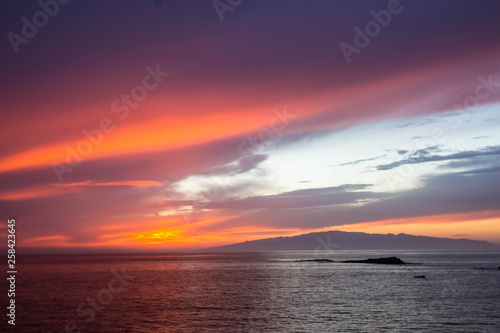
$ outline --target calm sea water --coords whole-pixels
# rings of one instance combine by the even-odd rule
[[[289,252],[220,254],[41,256],[18,257],[18,269],[16,299],[16,327],[7,326],[6,314],[0,325],[0,331],[33,332],[65,332],[65,326],[84,332],[440,332],[500,332],[500,253],[470,252],[325,251],[319,252]],[[299,260],[326,258],[336,260],[372,258],[393,255],[413,264],[405,266],[329,263]],[[6,294],[7,286],[3,281],[1,293]],[[2,308],[5,309],[7,297],[2,296]],[[425,279],[413,278],[423,273]]]

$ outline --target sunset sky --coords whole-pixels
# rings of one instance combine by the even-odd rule
[[[109,249],[134,250],[197,249],[249,240],[327,230],[393,233],[486,240],[500,244],[500,1],[461,1],[299,1],[295,0],[191,1],[69,1],[66,5],[46,0],[48,15],[37,1],[3,1],[0,24],[3,40],[0,48],[1,70],[0,210],[2,218],[1,238],[6,239],[6,219],[16,218],[18,248],[29,249]],[[346,55],[345,44],[356,50]]]

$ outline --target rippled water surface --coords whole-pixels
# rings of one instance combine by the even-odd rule
[[[19,256],[16,297],[17,311],[15,331],[20,332],[110,332],[416,332],[500,332],[500,254],[480,252],[404,252],[329,251],[321,252],[289,252],[220,254],[41,256]],[[326,258],[336,260],[373,258],[394,255],[411,265],[395,266],[306,261],[300,260]],[[0,324],[0,331],[11,330],[5,319]],[[415,275],[426,275],[425,279],[414,278]],[[6,297],[2,297],[2,309],[6,304]],[[7,285],[3,281],[2,290],[7,290]]]

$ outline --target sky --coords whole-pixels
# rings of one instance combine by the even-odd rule
[[[422,235],[483,240],[500,243],[500,41],[500,2],[494,0],[390,1],[221,0],[211,1],[150,0],[140,1],[5,1],[1,5],[1,70],[0,210],[2,220],[0,238],[7,239],[7,219],[16,219],[17,247],[32,251],[191,250],[257,239],[331,230]]]

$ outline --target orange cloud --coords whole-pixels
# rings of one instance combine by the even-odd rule
[[[107,182],[96,182],[88,180],[87,181],[81,182],[70,183],[62,184],[52,184],[59,187],[87,186],[162,186],[163,184],[159,182],[153,181],[143,181],[139,180],[131,181]]]
[[[193,101],[189,94],[182,99],[151,96],[125,120],[120,120],[118,116],[110,111],[106,114],[110,120],[108,128],[114,127],[107,133],[101,132],[102,139],[94,138],[97,144],[92,143],[80,132],[84,129],[91,132],[98,128],[101,120],[96,122],[93,127],[78,128],[75,122],[65,118],[65,124],[69,122],[74,129],[72,136],[47,145],[26,147],[0,160],[0,172],[18,169],[49,166],[54,162],[65,163],[70,151],[86,151],[80,157],[84,160],[91,160],[124,154],[168,150],[190,146],[250,133],[269,126],[270,120],[273,116],[272,110],[276,105],[242,103],[242,98],[236,99],[214,91],[212,95],[200,94],[199,100]],[[299,98],[292,99],[288,98],[286,104],[295,116],[294,122],[325,112],[329,113],[330,121],[321,121],[305,126],[302,130],[330,129],[370,121],[380,116],[397,117],[440,111],[433,107],[418,105],[423,100],[429,99],[429,92],[420,88],[426,85],[429,77],[436,77],[440,86],[439,95],[453,95],[463,82],[459,80],[449,79],[454,67],[464,63],[462,58],[451,63],[440,64],[371,82],[319,92]],[[94,114],[95,105],[91,110],[86,106],[75,113],[77,117],[89,113]],[[262,99],[248,91],[245,100]],[[477,64],[469,71],[478,70],[487,65]],[[59,123],[60,119],[52,119],[54,123]],[[166,108],[175,112],[165,112]],[[444,98],[436,95],[431,97]]]
[[[67,242],[70,238],[70,237],[62,235],[52,235],[54,236],[38,237],[26,239],[21,241],[22,245],[35,246],[67,246],[71,244]]]
[[[485,240],[496,243],[500,243],[500,211],[488,211],[483,212],[464,214],[452,214],[412,218],[381,221],[337,226],[327,229],[331,230],[351,231],[371,233],[395,233],[393,234],[403,233],[435,237],[456,238],[466,238],[478,240]]]
[[[139,180],[131,181],[109,182],[96,182],[88,180],[88,181],[63,184],[52,184],[44,186],[33,187],[10,191],[0,192],[0,201],[14,201],[35,199],[73,193],[79,191],[78,187],[93,186],[139,186],[144,187],[159,186],[163,186],[162,183],[154,181],[143,181]]]
[[[55,196],[71,193],[77,191],[77,189],[60,189],[52,187],[46,186],[39,186],[41,187],[29,188],[25,188],[25,189],[9,191],[0,193],[0,201],[10,201],[27,200]]]
[[[61,163],[74,162],[78,160],[91,160],[124,154],[166,150],[199,144],[231,137],[258,130],[260,128],[269,126],[270,120],[275,116],[269,108],[247,110],[242,109],[190,117],[166,117],[148,120],[138,124],[129,122],[126,124],[116,123],[116,129],[108,133],[102,133],[102,140],[95,145],[83,135],[77,140],[63,141],[48,145],[29,149],[6,157],[0,160],[0,172],[18,169],[48,166],[55,162]],[[162,108],[168,102],[159,101],[151,107]],[[302,115],[309,112],[302,111]]]

